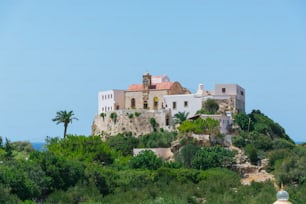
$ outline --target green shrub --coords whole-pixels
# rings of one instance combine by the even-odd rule
[[[115,124],[116,124],[118,115],[117,114],[116,112],[112,112],[110,115],[110,117],[114,123]]]
[[[145,150],[141,152],[138,155],[131,158],[129,163],[131,168],[133,168],[138,169],[136,168],[145,169],[151,169],[149,170],[157,169],[161,167],[163,163],[162,159],[158,157],[150,150]]]
[[[280,138],[281,139],[277,139],[273,141],[273,149],[282,149],[287,148],[291,149],[296,146],[294,145],[296,144],[294,144],[290,141]]]
[[[234,155],[236,155],[231,151],[219,146],[214,146],[212,147],[202,148],[195,153],[195,155],[192,160],[191,165],[194,168],[204,170],[211,168],[220,167],[228,167],[232,164]]]
[[[256,148],[251,144],[248,144],[245,148],[246,153],[249,159],[252,164],[257,165],[258,160],[259,160]]]
[[[177,133],[173,132],[163,131],[165,132],[155,132],[139,137],[139,143],[138,147],[141,148],[156,148],[165,147],[163,148],[169,147],[171,146],[171,142],[175,140],[177,137]]]

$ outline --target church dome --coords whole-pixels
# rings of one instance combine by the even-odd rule
[[[289,196],[288,192],[284,190],[284,187],[282,183],[281,188],[277,193],[276,195],[277,199],[278,200],[273,203],[274,204],[292,204],[289,200]]]
[[[283,190],[278,191],[276,196],[277,198],[277,200],[289,200],[289,196],[288,192],[282,189]]]

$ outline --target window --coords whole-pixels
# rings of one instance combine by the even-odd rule
[[[102,112],[104,112],[104,107],[102,107]]]
[[[243,97],[244,96],[244,92],[242,91],[240,91],[240,93]]]
[[[165,120],[166,126],[169,126],[170,124],[170,116],[168,115],[167,114]]]
[[[136,102],[135,98],[132,98],[131,101],[131,107],[133,110],[136,106]]]
[[[172,107],[174,109],[176,109],[176,104],[177,106],[176,102],[173,102]]]
[[[147,101],[144,101],[143,107],[144,109],[148,109],[148,105]]]
[[[222,93],[225,93],[226,92],[226,88],[222,88]]]
[[[104,95],[102,95],[102,100],[104,100]]]
[[[188,107],[188,101],[184,101],[184,107]]]

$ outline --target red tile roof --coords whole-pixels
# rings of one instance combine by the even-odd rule
[[[159,90],[166,90],[171,89],[171,88],[174,83],[175,82],[164,82],[160,83],[157,83],[156,85],[156,89]]]
[[[142,91],[144,89],[143,84],[133,84],[129,86],[128,91]]]

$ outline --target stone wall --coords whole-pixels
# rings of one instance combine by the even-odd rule
[[[125,108],[128,109],[132,109],[131,105],[131,101],[133,97],[134,98],[136,103],[135,104],[135,109],[143,109],[143,92],[126,92],[125,95]],[[157,97],[158,99],[158,105],[157,109],[162,109],[162,105],[163,97],[164,95],[168,95],[168,91],[166,90],[150,90],[148,96],[148,109],[154,109],[154,97]]]
[[[166,130],[171,130],[171,126],[166,126],[166,117],[170,113],[166,110],[156,110],[158,111],[150,110],[116,110],[118,111],[108,112],[104,118],[99,115],[96,115],[92,126],[92,135],[100,135],[102,134],[107,136],[116,135],[119,133],[130,132],[136,137],[150,133],[153,131],[152,125],[150,123],[150,118],[155,118],[156,122],[160,125],[158,128],[162,128]],[[115,122],[111,117],[112,112],[118,116]],[[136,116],[138,112],[139,116]]]

